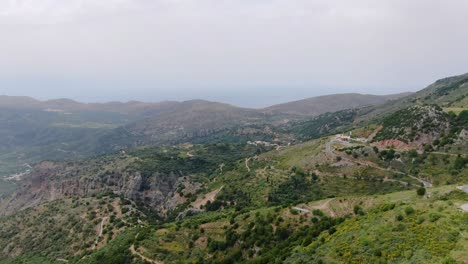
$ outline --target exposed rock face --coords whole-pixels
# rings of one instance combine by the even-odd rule
[[[200,188],[200,184],[190,182],[190,177],[179,172],[171,172],[167,174],[156,172],[149,177],[143,177],[140,172],[126,169],[110,172],[95,167],[95,164],[82,168],[67,165],[63,163],[43,162],[35,166],[30,174],[23,179],[23,186],[12,196],[0,202],[0,215],[7,215],[26,208],[35,206],[44,202],[76,196],[83,197],[95,195],[103,192],[110,191],[151,207],[154,211],[163,214],[168,210],[174,208],[186,200],[175,197],[179,196],[176,192],[177,187],[181,184],[187,186],[186,190],[191,190],[194,192]]]

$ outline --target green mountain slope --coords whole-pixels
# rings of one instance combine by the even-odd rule
[[[403,98],[394,101],[388,102],[382,105],[375,107],[373,111],[361,116],[358,120],[361,121],[369,120],[373,118],[378,118],[405,108],[410,107],[415,105],[434,104],[438,105],[443,108],[452,107],[468,109],[467,99],[468,91],[468,74],[462,74],[464,75],[454,76],[438,80],[434,83],[423,89],[415,93]]]
[[[466,237],[468,222],[468,214],[461,212],[459,205],[468,201],[468,194],[452,187],[445,187],[431,190],[427,198],[419,196],[414,192],[398,193],[387,195],[370,200],[373,206],[364,206],[365,213],[361,216],[348,219],[336,227],[335,232],[322,233],[316,241],[305,246],[297,248],[295,252],[284,263],[421,263],[464,263],[467,258],[468,243]]]
[[[467,204],[467,194],[455,187],[468,184],[468,111],[464,111],[467,75],[441,80],[420,92],[387,104],[350,109],[307,118],[281,113],[269,113],[203,101],[193,101],[172,104],[159,108],[148,117],[120,125],[130,115],[112,112],[113,124],[119,127],[74,127],[93,119],[84,113],[69,119],[61,112],[18,110],[3,113],[6,129],[0,130],[12,144],[3,146],[4,158],[27,169],[26,173],[8,179],[19,187],[13,194],[0,196],[0,263],[51,263],[67,261],[71,263],[428,263],[463,263],[468,250],[466,240],[467,214],[462,212],[462,205]],[[37,162],[31,168],[21,163],[28,157],[53,157],[54,149],[75,151],[74,155],[57,156],[57,160]],[[55,105],[69,104],[76,108],[82,105],[60,100]],[[25,132],[9,138],[8,133],[16,130]],[[68,126],[54,124],[59,119]],[[105,114],[92,117],[107,119]],[[457,114],[449,111],[458,108]]]
[[[352,93],[348,93],[346,94],[342,94],[319,96],[302,100],[271,106],[263,110],[267,112],[277,112],[310,116],[317,116],[329,112],[335,112],[348,109],[359,108],[374,105],[374,106],[383,104],[390,101],[405,97],[412,93],[406,93],[380,96],[376,95],[371,95]]]

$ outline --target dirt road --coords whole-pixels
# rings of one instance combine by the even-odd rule
[[[360,162],[356,161],[343,157],[341,158],[344,160],[361,165],[363,165],[377,169],[390,172],[399,174],[407,176],[416,180],[423,184],[424,187],[427,188],[434,186],[430,182],[423,180],[415,176],[407,174],[403,172],[386,168],[383,168],[367,162]],[[348,146],[353,146],[354,144],[348,142],[336,140],[337,139],[332,138],[331,140],[326,143],[325,151],[329,154],[334,155],[336,155],[331,147],[331,144],[336,143],[342,144]]]
[[[217,194],[222,190],[224,186],[220,187],[220,188],[208,193],[204,196],[204,198],[197,199],[196,201],[192,203],[193,208],[200,209],[201,206],[206,204],[208,201],[213,202],[215,199]]]
[[[245,166],[249,173],[251,170],[249,166],[249,163],[251,159],[252,158],[247,158],[245,161]]]
[[[145,261],[150,263],[157,264],[164,264],[164,262],[156,260],[152,260],[152,259],[146,257],[140,253],[136,250],[134,244],[132,244],[130,248],[131,253],[134,255],[136,255]]]

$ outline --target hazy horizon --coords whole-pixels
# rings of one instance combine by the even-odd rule
[[[468,72],[468,55],[465,51],[468,34],[463,34],[468,26],[465,12],[468,8],[468,2],[452,0],[442,2],[433,0],[398,1],[290,0],[234,1],[228,0],[151,0],[68,0],[11,0],[0,2],[0,30],[2,37],[0,44],[0,94],[29,96],[40,99],[67,98],[84,102],[129,101],[151,101],[203,99],[247,107],[259,107],[321,95],[341,93],[389,94],[418,91],[438,79]]]
[[[326,94],[321,94],[314,96],[305,96],[301,97],[297,95],[290,96],[274,97],[270,97],[274,99],[269,101],[271,103],[267,103],[261,100],[259,105],[258,99],[254,98],[250,101],[244,101],[239,104],[236,103],[236,97],[228,96],[224,98],[220,97],[204,98],[196,98],[198,97],[178,99],[177,98],[171,99],[152,100],[146,99],[136,100],[138,99],[110,100],[81,100],[76,98],[66,97],[56,97],[44,98],[36,97],[28,95],[20,95],[0,94],[0,96],[21,97],[28,97],[37,100],[41,101],[58,100],[67,99],[75,101],[79,103],[114,103],[112,102],[125,103],[131,102],[133,101],[145,103],[157,103],[167,101],[174,101],[181,102],[195,100],[204,100],[214,102],[224,103],[239,107],[241,107],[257,109],[269,107],[275,105],[308,99],[316,97],[331,95],[350,94],[354,92],[344,92],[340,93]],[[394,95],[392,94],[379,94],[357,93],[364,95]],[[406,91],[401,93],[407,93]],[[399,92],[394,94],[400,94]],[[264,102],[264,104],[260,103]]]

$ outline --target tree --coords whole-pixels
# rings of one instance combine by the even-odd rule
[[[426,193],[426,189],[423,187],[421,187],[417,189],[417,194],[420,196],[424,196]]]
[[[412,149],[408,151],[408,156],[412,158],[414,158],[418,157],[418,152],[414,149]]]
[[[374,145],[373,150],[375,153],[379,153],[379,149],[375,146]]]
[[[468,159],[462,158],[460,155],[455,159],[453,167],[456,170],[460,170],[464,168],[466,163],[468,162]]]

